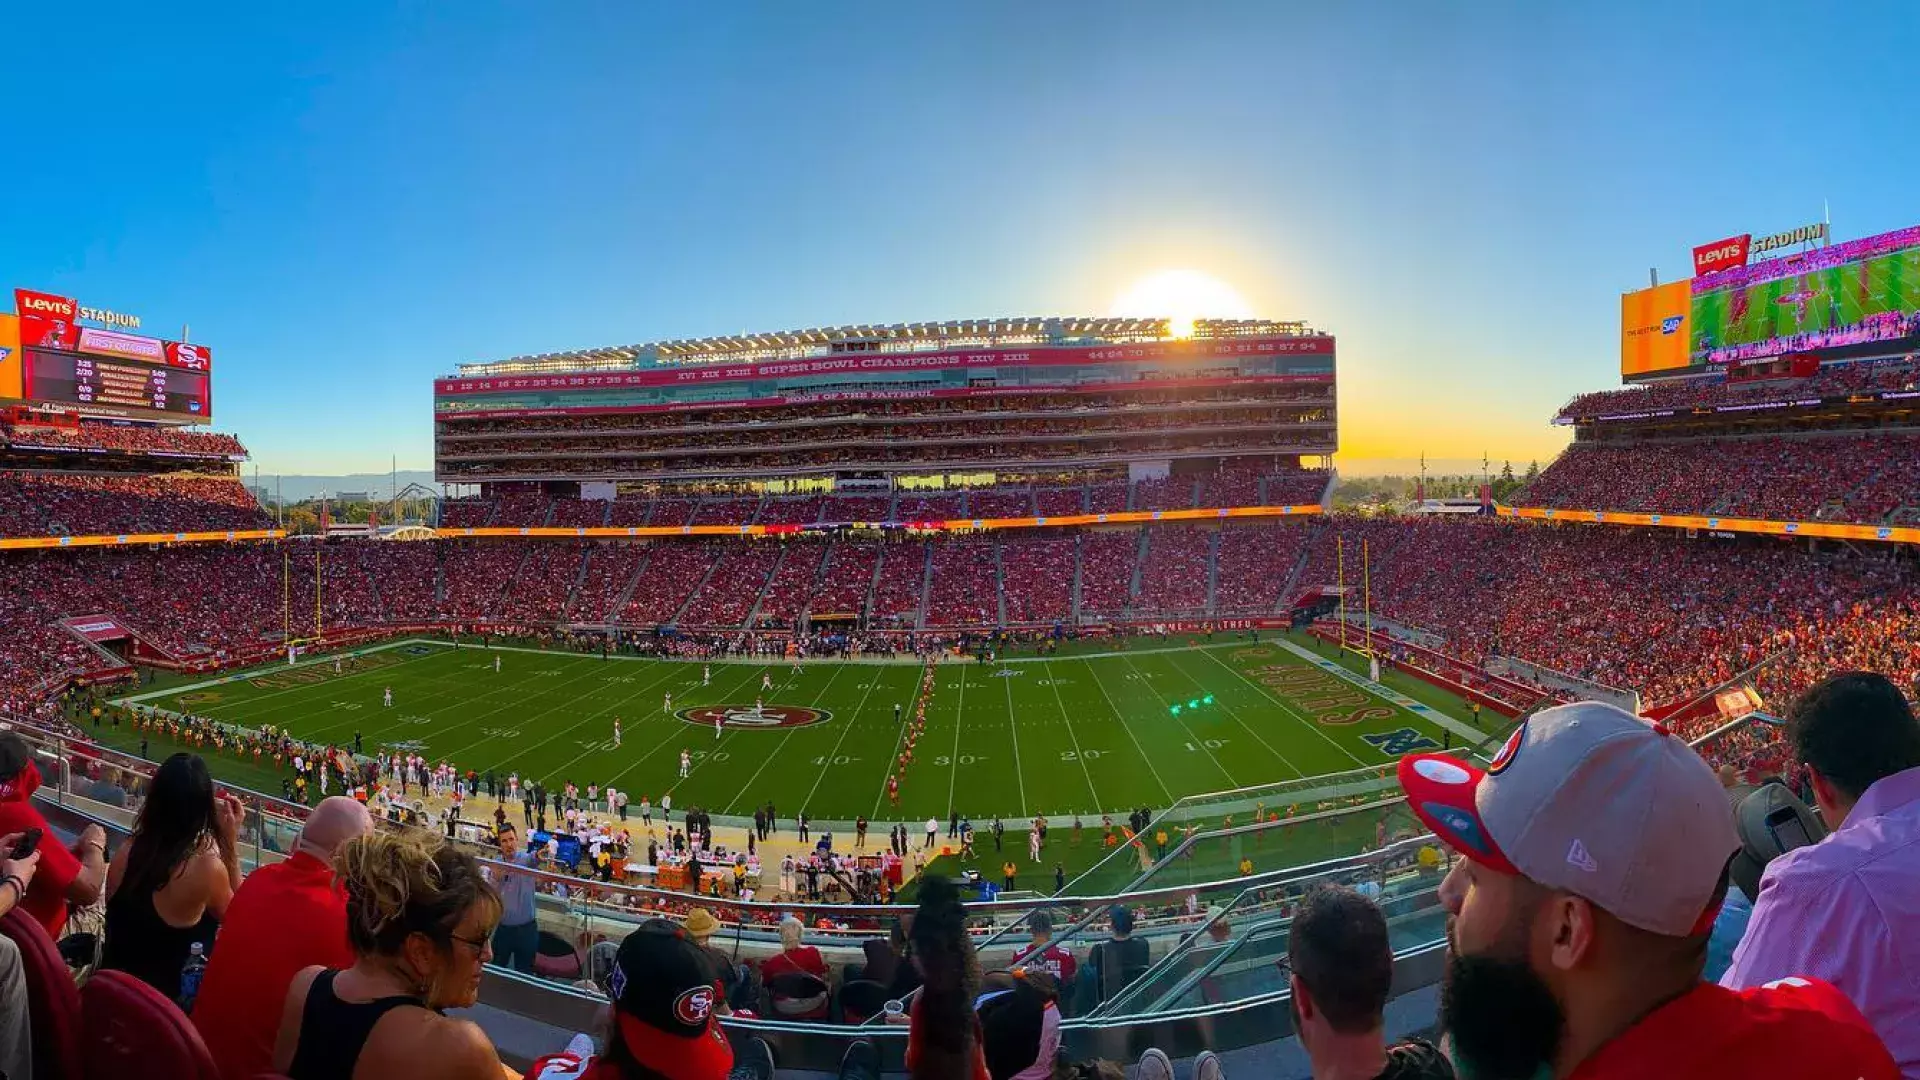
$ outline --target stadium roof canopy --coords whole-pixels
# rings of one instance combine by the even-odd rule
[[[1018,317],[922,323],[848,326],[668,341],[515,357],[501,361],[458,365],[461,377],[482,377],[514,374],[621,370],[652,366],[794,359],[838,353],[933,351],[938,349],[1100,344],[1163,340],[1173,337],[1167,318],[1101,317]],[[1299,336],[1319,333],[1300,322],[1250,320],[1196,320],[1192,336],[1197,339],[1255,336]]]

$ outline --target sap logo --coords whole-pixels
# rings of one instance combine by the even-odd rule
[[[8,348],[0,348],[0,361],[4,361],[11,353],[12,349]]]
[[[1876,538],[1884,540],[1890,538],[1892,534],[1891,529],[1882,527],[1876,530]]]
[[[188,410],[193,413],[199,413],[202,408],[201,402],[197,400],[191,400],[188,405]]]
[[[1670,336],[1678,331],[1684,320],[1684,316],[1670,316],[1662,320],[1660,331],[1663,336]]]
[[[1363,739],[1384,754],[1397,757],[1416,752],[1441,749],[1441,744],[1411,728],[1403,728],[1396,731],[1362,735]]]

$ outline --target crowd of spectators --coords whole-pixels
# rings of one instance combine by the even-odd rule
[[[999,600],[1001,594],[995,543],[991,540],[955,540],[931,545],[931,570],[926,603],[926,625],[943,627],[998,625],[1002,622]]]
[[[8,423],[0,426],[0,439],[5,445],[25,449],[51,449],[67,451],[118,451],[130,454],[219,459],[228,460],[246,457],[248,452],[235,436],[223,433],[202,433],[179,427],[82,421],[73,427],[33,424]]]
[[[976,438],[931,440],[829,438],[811,446],[771,441],[754,448],[697,448],[678,441],[655,452],[631,447],[543,454],[447,455],[438,458],[442,480],[461,483],[518,482],[531,474],[549,480],[674,481],[690,477],[747,476],[791,469],[796,452],[804,452],[812,467],[835,471],[947,469],[1026,470],[1080,468],[1162,458],[1208,458],[1222,456],[1294,456],[1324,453],[1331,437],[1328,425],[1275,424],[1192,430],[1145,428],[1129,423],[1112,432],[1024,438],[984,432]]]
[[[1083,613],[1118,614],[1131,608],[1133,587],[1140,546],[1140,533],[1132,530],[1117,531],[1091,531],[1082,534],[1080,552],[1080,606]]]
[[[1363,581],[1361,555],[1364,540],[1375,614],[1436,635],[1450,654],[1477,665],[1492,655],[1506,655],[1603,684],[1639,691],[1647,708],[1686,703],[1789,647],[1815,650],[1804,659],[1768,668],[1763,687],[1770,698],[1790,696],[1827,664],[1870,660],[1910,682],[1920,671],[1920,660],[1900,637],[1911,624],[1920,580],[1907,562],[1876,551],[1811,552],[1788,542],[1695,540],[1671,532],[1601,526],[1553,527],[1489,518],[1379,520],[1340,518],[1314,535],[1300,583],[1305,588],[1337,585],[1336,542],[1344,552],[1344,581],[1351,591]]]
[[[1695,380],[1664,382],[1643,386],[1592,392],[1579,395],[1562,407],[1556,418],[1563,421],[1614,416],[1628,416],[1652,411],[1802,401],[1868,392],[1913,390],[1920,381],[1920,371],[1910,359],[1832,365],[1808,377],[1731,383],[1722,374]]]
[[[1893,512],[1920,499],[1920,435],[1838,435],[1766,436],[1628,445],[1578,443],[1567,450],[1510,502],[1518,505],[1591,510],[1705,514],[1773,520],[1884,523]]]
[[[125,475],[27,472],[0,472],[0,536],[85,535],[268,528],[272,523],[255,499],[236,479],[222,477]]]
[[[1138,605],[1141,609],[1170,613],[1205,613],[1208,598],[1214,540],[1218,532],[1190,526],[1161,526],[1148,531],[1148,546],[1141,572],[1141,587]]]

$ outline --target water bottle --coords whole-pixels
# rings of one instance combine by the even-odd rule
[[[189,957],[182,969],[179,996],[176,1001],[183,1013],[191,1013],[196,998],[203,978],[207,963],[204,944],[196,941],[191,944]]]

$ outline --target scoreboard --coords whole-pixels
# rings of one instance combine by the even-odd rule
[[[209,377],[206,373],[116,357],[29,348],[25,358],[25,397],[30,400],[61,404],[80,412],[100,415],[203,420],[210,419]]]
[[[18,288],[14,289],[17,314],[0,319],[0,400],[52,405],[78,414],[164,422],[207,423],[211,418],[211,350],[204,344],[142,336],[118,328],[138,329],[140,318],[81,305],[71,297]]]

